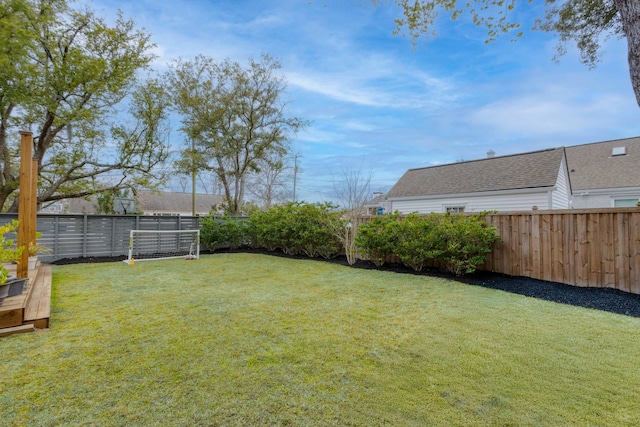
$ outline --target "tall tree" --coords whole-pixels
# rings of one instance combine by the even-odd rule
[[[334,236],[340,240],[343,246],[347,260],[349,264],[355,264],[357,257],[357,248],[355,244],[355,238],[357,234],[360,221],[359,217],[367,212],[365,206],[371,195],[371,181],[374,175],[373,169],[364,170],[362,165],[358,166],[346,163],[342,165],[340,177],[334,179],[333,187],[334,189],[334,195],[342,211],[340,215],[340,220],[335,221],[330,221],[326,226]]]
[[[157,82],[152,80],[138,84],[136,74],[151,62],[149,35],[135,29],[133,21],[119,17],[112,27],[88,10],[72,10],[65,0],[9,0],[0,5],[0,32],[11,34],[23,42],[3,46],[0,50],[0,154],[2,158],[0,164],[0,207],[4,206],[17,188],[15,136],[19,128],[34,128],[34,157],[38,160],[39,184],[38,202],[80,197],[105,191],[150,184],[154,177],[154,167],[166,158],[166,146],[161,142],[168,103],[165,92]],[[129,120],[117,117],[119,105],[127,97],[130,106]],[[11,208],[15,210],[17,206],[15,200]]]
[[[293,167],[279,155],[276,154],[262,159],[258,163],[259,171],[252,176],[247,187],[249,193],[254,196],[264,210],[269,210],[274,203],[283,202],[287,200],[289,195],[289,181],[290,176],[289,171],[293,172]]]
[[[582,62],[592,68],[600,60],[599,52],[602,40],[613,36],[626,38],[628,46],[628,62],[631,81],[637,102],[640,106],[640,2],[636,0],[545,0],[546,8],[545,16],[537,20],[535,28],[545,31],[556,32],[559,36],[557,54],[564,55],[567,44],[574,43],[580,49]],[[435,35],[434,24],[441,13],[448,14],[453,21],[465,12],[469,14],[475,24],[487,28],[488,41],[494,41],[499,35],[516,31],[516,36],[522,36],[521,25],[517,20],[518,15],[513,11],[518,4],[526,4],[532,0],[476,0],[463,2],[454,0],[393,0],[403,13],[396,21],[396,34],[407,32],[414,43],[423,35]],[[388,0],[370,0],[376,7]]]
[[[333,186],[335,195],[338,201],[340,207],[348,212],[356,211],[356,214],[363,214],[363,208],[367,202],[371,197],[370,184],[374,175],[373,168],[365,171],[362,166],[358,167],[343,165],[340,178],[334,180]]]
[[[244,68],[238,63],[227,60],[217,62],[212,58],[200,55],[191,61],[176,60],[166,78],[178,110],[183,116],[183,131],[195,144],[198,155],[205,159],[208,169],[216,174],[224,190],[229,212],[235,215],[240,213],[244,199],[247,180],[250,175],[260,171],[260,162],[273,156],[282,158],[288,151],[290,138],[300,129],[308,124],[300,118],[286,116],[287,103],[284,98],[286,83],[283,77],[276,74],[281,67],[279,62],[267,55],[262,56],[261,61],[249,60],[248,67]]]

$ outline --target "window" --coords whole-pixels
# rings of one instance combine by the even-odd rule
[[[614,202],[614,207],[636,207],[639,201],[638,197],[633,199],[615,199]]]
[[[445,212],[450,213],[461,213],[465,211],[465,206],[445,206]]]

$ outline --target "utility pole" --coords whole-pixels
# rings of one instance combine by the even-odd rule
[[[196,217],[196,178],[195,155],[195,145],[193,137],[191,143],[192,171],[191,169],[192,175],[192,216]]]
[[[298,168],[297,161],[298,157],[301,157],[298,155],[294,155],[294,174],[293,193],[293,200],[295,203],[296,199],[296,188],[297,180]]]

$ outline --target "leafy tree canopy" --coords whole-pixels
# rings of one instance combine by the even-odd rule
[[[137,74],[148,66],[151,60],[149,35],[136,29],[133,22],[120,16],[112,26],[89,10],[72,9],[65,0],[10,0],[0,3],[0,35],[3,41],[0,51],[0,207],[17,209],[16,200],[12,195],[17,189],[17,137],[19,129],[32,129],[34,133],[34,157],[38,160],[39,184],[38,202],[83,197],[105,191],[152,185],[158,178],[153,168],[167,157],[167,148],[163,141],[168,103],[164,89],[154,80],[138,81]],[[130,114],[123,119],[121,108],[126,99]]]
[[[166,75],[167,87],[171,88],[175,105],[182,116],[183,130],[192,142],[183,155],[182,169],[205,168],[215,173],[224,190],[229,213],[238,216],[244,203],[245,189],[249,177],[261,171],[265,164],[274,165],[288,153],[290,137],[307,124],[304,120],[294,117],[289,117],[286,113],[287,100],[285,99],[286,81],[276,73],[281,67],[279,62],[267,55],[263,55],[260,62],[250,58],[247,68],[229,60],[217,62],[211,57],[200,55],[191,61],[179,60],[174,62],[171,71]]]

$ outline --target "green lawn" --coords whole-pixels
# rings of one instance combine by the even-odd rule
[[[217,425],[466,426],[606,426],[640,425],[640,319],[543,301],[441,279],[354,269],[325,263],[248,254],[215,254],[196,261],[176,260],[149,262],[54,266],[53,305],[50,331],[0,338],[0,351],[3,363],[0,376],[0,425],[49,426],[73,425],[170,426]]]

